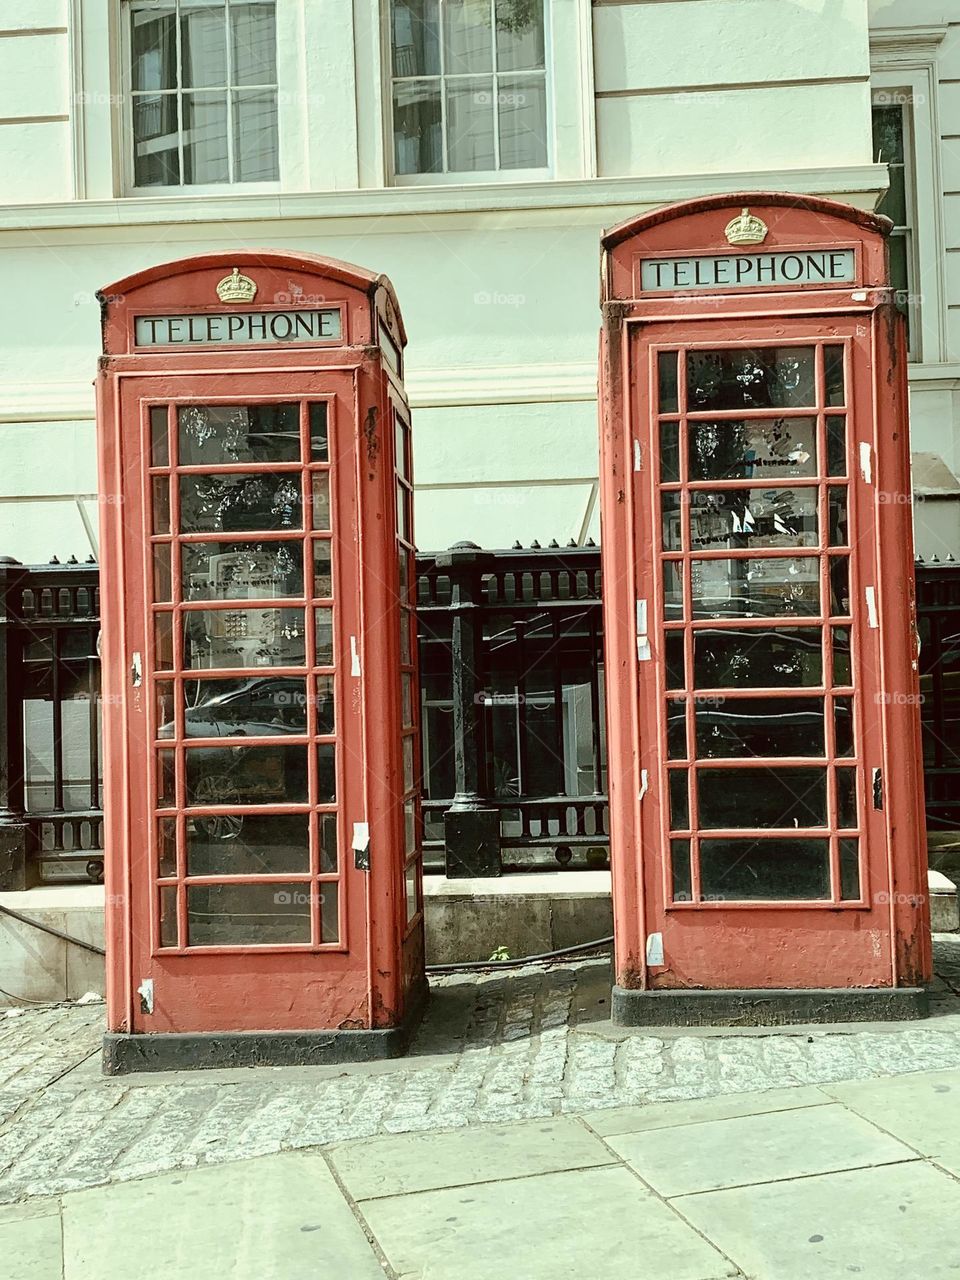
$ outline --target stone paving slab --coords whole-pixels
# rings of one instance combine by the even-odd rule
[[[738,1117],[827,1104],[832,1100],[825,1088],[798,1085],[794,1087],[700,1099],[689,1102],[665,1102],[625,1108],[614,1108],[586,1113],[582,1118],[599,1136],[616,1135]]]

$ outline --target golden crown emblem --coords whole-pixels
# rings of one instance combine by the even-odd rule
[[[223,302],[253,302],[257,292],[257,284],[247,276],[241,274],[238,268],[234,267],[232,273],[221,280],[216,287],[218,298]]]
[[[768,234],[768,228],[761,218],[750,213],[748,208],[743,208],[740,214],[731,220],[725,228],[726,237],[729,243],[736,245],[749,245],[762,243]]]

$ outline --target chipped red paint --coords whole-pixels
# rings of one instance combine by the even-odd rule
[[[885,259],[889,220],[829,201],[776,193],[746,193],[695,200],[628,220],[603,237],[600,386],[601,480],[610,811],[616,945],[616,981],[621,988],[789,988],[916,986],[931,977],[914,616],[906,371],[903,320],[892,304]],[[660,464],[655,372],[658,351],[678,351],[680,405],[669,416],[684,422],[683,350],[766,346],[843,347],[847,382],[849,506],[856,749],[857,766],[861,898],[845,901],[840,895],[837,800],[831,795],[826,826],[780,832],[830,841],[830,896],[813,900],[708,900],[700,885],[699,842],[704,833],[693,810],[689,825],[670,827],[667,780],[665,623],[659,499]],[[853,249],[857,279],[850,284],[645,293],[639,288],[641,258],[824,249]],[[690,901],[674,895],[670,858],[670,831],[685,831],[692,848]],[[745,206],[769,226],[763,244],[731,248],[724,228]],[[687,567],[683,653],[688,682],[683,714],[692,752],[693,702],[691,596]],[[825,454],[824,359],[818,355],[816,428],[820,460]],[[637,601],[647,601],[650,660],[638,660]],[[823,466],[809,482],[823,530],[827,479]],[[680,510],[690,509],[690,474],[675,483]],[[827,770],[839,758],[831,729],[820,762]],[[873,769],[882,769],[883,809],[872,805]],[[869,626],[865,587],[876,589],[877,628]],[[819,555],[821,591],[826,583],[827,535],[820,532]],[[747,557],[751,552],[735,539],[715,556]],[[695,551],[688,532],[675,561],[688,566]],[[871,447],[872,477],[861,475],[859,446]],[[753,690],[758,702],[785,694],[780,689]],[[706,831],[709,837],[734,839],[739,828]],[[756,769],[761,788],[764,768],[748,757],[736,766]],[[692,769],[690,804],[696,806],[699,768]],[[650,935],[658,963],[646,963]],[[718,626],[705,615],[698,626]]]
[[[97,382],[103,618],[108,1015],[110,1029],[137,1032],[250,1031],[381,1028],[397,1025],[418,1002],[424,989],[422,896],[419,861],[415,866],[417,910],[407,919],[405,892],[404,772],[401,745],[400,587],[396,511],[396,416],[408,417],[402,381],[380,353],[381,333],[401,352],[406,341],[393,289],[386,277],[343,263],[306,254],[242,251],[210,254],[152,268],[102,289],[104,353]],[[308,761],[309,801],[293,808],[283,793],[257,808],[256,815],[307,811],[311,828],[309,869],[297,874],[244,874],[225,878],[229,884],[292,884],[310,896],[311,941],[297,944],[189,946],[184,888],[190,883],[183,851],[187,804],[183,765],[179,764],[174,804],[164,811],[179,822],[180,853],[173,874],[159,874],[155,755],[161,744],[186,758],[183,712],[177,710],[172,736],[158,739],[157,687],[180,687],[180,667],[160,671],[154,647],[153,614],[183,615],[185,603],[155,601],[148,567],[154,544],[171,546],[176,582],[178,485],[169,483],[172,536],[149,526],[152,480],[176,476],[176,468],[150,469],[149,407],[168,404],[173,442],[176,405],[298,402],[302,447],[308,449],[310,403],[326,402],[331,435],[330,464],[282,464],[299,490],[304,517],[300,532],[287,528],[256,535],[258,543],[298,536],[310,547],[324,539],[310,535],[311,473],[329,473],[333,516],[334,696],[338,782],[335,806],[319,799],[316,762],[317,710],[308,700],[306,733],[283,737],[284,744],[303,742]],[[340,308],[341,338],[285,345],[134,347],[135,316],[290,310],[296,307]],[[303,597],[289,603],[304,610],[308,667],[222,670],[220,675],[309,675],[313,665],[312,550],[306,551]],[[320,868],[317,826],[321,812],[337,812],[338,868],[333,873]],[[236,267],[257,284],[253,303],[223,303],[215,288]],[[338,888],[339,938],[328,942],[321,935],[319,894]],[[160,938],[160,884],[178,893],[175,943]],[[354,822],[370,824],[370,871],[357,869],[351,846]],[[144,979],[153,979],[154,1011],[146,1012],[136,991]],[[233,469],[254,474],[275,471],[280,463],[239,463]],[[130,675],[134,653],[142,654],[143,682],[135,689]],[[412,722],[403,731],[416,745],[418,700],[414,689]],[[189,813],[213,818],[224,809],[194,803]],[[249,736],[238,745],[276,745],[278,739]],[[412,605],[415,575],[408,570],[407,604]],[[232,607],[217,599],[203,602],[205,610]],[[415,810],[419,848],[419,802],[407,789]],[[351,673],[355,652],[363,675]],[[237,537],[221,530],[202,537]]]

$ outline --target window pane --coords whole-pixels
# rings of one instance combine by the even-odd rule
[[[160,946],[165,947],[176,947],[178,943],[177,898],[177,890],[175,886],[160,887],[159,895],[160,901]]]
[[[180,478],[180,532],[254,532],[302,528],[302,506],[299,473],[280,473],[187,475]]]
[[[170,533],[170,509],[169,478],[165,476],[154,476],[152,483],[153,533],[160,535]]]
[[[828,475],[833,476],[841,476],[846,475],[846,417],[832,416],[826,419],[828,463]]]
[[[691,544],[694,549],[719,550],[731,547],[810,547],[818,544],[817,493],[816,488],[778,489],[749,489],[691,494]]]
[[[440,71],[440,41],[439,0],[394,0],[392,7],[393,74],[397,77],[408,77],[422,75],[438,75]]]
[[[698,793],[699,825],[704,828],[780,828],[825,826],[827,820],[826,769],[723,769],[698,769]]]
[[[199,748],[186,751],[186,799],[188,805],[211,806],[296,803],[307,801],[307,748],[303,745]]]
[[[676,631],[665,632],[664,641],[667,672],[667,689],[682,689],[685,685],[685,657],[684,636],[682,632]]]
[[[225,610],[193,611],[184,614],[184,666],[188,669],[224,669],[290,666],[303,666],[305,657],[303,609],[229,609]]]
[[[824,755],[824,703],[822,698],[777,698],[757,699],[727,698],[719,705],[697,705],[695,712],[697,753],[700,758],[770,757],[818,757]]]
[[[151,465],[155,467],[169,467],[168,414],[166,405],[152,406],[149,413],[151,436]]]
[[[845,488],[833,487],[829,489],[829,535],[828,542],[830,546],[844,546],[848,544],[847,497]]]
[[[154,602],[169,602],[172,598],[171,547],[170,543],[154,544],[153,553],[154,587]]]
[[[187,405],[177,409],[179,459],[180,465],[209,465],[219,463],[299,461],[300,455],[299,410],[295,403],[267,405]]]
[[[679,433],[679,422],[669,420],[660,423],[660,483],[678,482],[680,478]]]
[[[683,566],[681,561],[663,561],[664,585],[664,610],[665,620],[679,621],[683,619],[684,606],[683,597]]]
[[[311,526],[314,530],[325,531],[330,530],[330,477],[327,471],[313,472],[312,481],[312,507]]]
[[[324,881],[320,886],[320,943],[337,943],[339,939],[338,908],[339,886],[337,882]]]
[[[658,384],[659,409],[661,413],[678,412],[678,352],[670,352],[660,352],[658,356]]]
[[[695,686],[702,689],[743,688],[814,687],[822,685],[823,671],[821,633],[819,627],[793,630],[745,629],[701,630],[694,635],[694,666]]]
[[[170,94],[161,96],[135,97],[133,103],[133,124],[135,143],[135,165],[134,182],[138,186],[180,185],[180,175],[178,141],[179,133],[177,96]]]
[[[315,462],[329,462],[328,421],[327,402],[314,402],[309,405],[309,421],[311,452],[311,460]]]
[[[875,105],[872,114],[873,128],[874,160],[878,163],[891,164],[902,163],[904,159],[904,131],[903,108],[900,104],[887,106]]]
[[[225,9],[222,3],[181,6],[181,33],[182,84],[186,87],[223,87],[227,84],[226,27]]]
[[[672,840],[671,845],[672,885],[672,897],[675,902],[692,901],[692,888],[690,858],[690,840]]]
[[[546,117],[546,88],[544,79],[539,77],[510,78],[504,77],[499,80],[498,107],[500,138],[500,169],[544,168],[547,164]]]
[[[845,405],[844,366],[844,351],[842,346],[829,346],[824,348],[824,366],[826,405],[831,406]]]
[[[273,85],[277,83],[276,56],[275,9],[274,3],[258,3],[242,4],[231,0],[230,15],[232,33],[233,85]]]
[[[329,607],[320,607],[315,609],[315,657],[317,666],[332,666],[334,661],[333,640],[333,610]]]
[[[187,870],[190,875],[268,874],[272,872],[303,873],[309,871],[309,814],[273,815],[228,814],[205,817],[188,817],[186,822]]]
[[[320,844],[320,868],[321,874],[332,874],[338,871],[337,813],[321,813],[318,817]]]
[[[491,8],[489,0],[444,0],[444,50],[446,74],[450,75],[493,70],[492,55]]]
[[[841,899],[845,901],[855,901],[860,899],[861,895],[859,867],[859,840],[855,839],[841,839],[839,843],[841,892]]]
[[[814,347],[772,348],[689,352],[687,356],[687,408],[692,410],[815,406]]]
[[[316,707],[317,733],[322,735],[333,734],[335,727],[334,676],[317,676],[316,683]]]
[[[816,418],[777,418],[772,420],[730,421],[691,424],[688,430],[689,474],[691,481],[738,479],[775,480],[782,477],[814,477],[817,473],[816,446]]]
[[[317,597],[329,599],[332,595],[332,542],[323,540],[313,542],[314,576],[313,594]]]
[[[279,175],[278,113],[276,91],[262,92],[235,92],[233,96],[234,160],[235,167],[234,180],[239,182],[276,181]]]
[[[858,824],[856,770],[852,768],[838,768],[836,772],[838,825],[842,828],[855,828]]]
[[[447,81],[447,166],[450,171],[466,172],[492,170],[496,168],[493,131],[495,118],[493,82],[490,78]]]
[[[544,68],[544,28],[542,0],[533,0],[525,5],[519,5],[513,0],[496,0],[497,54],[497,68],[500,72],[507,71]]]
[[[309,885],[293,883],[191,885],[187,887],[188,946],[240,945],[273,945],[310,942],[311,934]]]
[[[686,707],[685,702],[676,700],[668,700],[666,705],[667,723],[668,759],[675,760],[687,758]]]
[[[197,184],[226,182],[230,179],[227,143],[227,105],[225,93],[192,93],[183,95],[183,139],[184,183]]]
[[[412,81],[394,84],[393,94],[394,158],[396,174],[408,174],[442,172],[443,166],[441,108],[441,89],[439,81]]]
[[[176,23],[173,0],[166,3],[152,3],[149,8],[133,8],[131,15],[131,49],[132,57],[131,78],[133,91],[176,88]]]
[[[693,618],[817,616],[820,609],[819,561],[814,557],[794,558],[776,558],[692,560]]]
[[[336,797],[336,780],[335,757],[336,747],[334,743],[319,743],[317,748],[318,790],[317,802],[321,804],[332,803]]]
[[[685,830],[689,828],[688,778],[686,769],[673,769],[669,773],[670,826],[672,830]]]
[[[284,540],[271,542],[209,542],[181,544],[182,587],[184,600],[267,599],[303,596],[302,550],[299,541]]]
[[[829,840],[764,839],[760,840],[703,840],[700,845],[701,891],[704,897],[715,900],[758,900],[827,899],[830,895]]]
[[[268,737],[305,733],[307,726],[307,699],[305,679],[290,677],[256,677],[239,679],[187,679],[183,683],[185,733],[187,737]]]
[[[161,818],[158,824],[158,874],[162,877],[172,877],[177,875],[176,838],[176,818]]]

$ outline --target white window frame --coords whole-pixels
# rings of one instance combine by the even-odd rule
[[[443,172],[419,174],[396,174],[394,156],[391,0],[372,0],[377,9],[379,32],[379,80],[383,86],[382,109],[377,126],[379,130],[380,183],[393,187],[539,183],[560,178],[580,178],[596,176],[595,133],[592,65],[592,0],[544,0],[544,67],[546,94],[547,165],[541,168]],[[354,0],[362,4],[371,0]]]
[[[912,229],[911,276],[911,362],[942,363],[946,360],[947,332],[942,184],[940,168],[937,51],[948,28],[944,27],[871,30],[871,78],[872,100],[881,94],[906,95],[905,130],[906,185]]]
[[[233,181],[217,183],[137,186],[135,182],[135,143],[133,123],[133,95],[131,91],[132,56],[129,15],[131,4],[138,0],[113,0],[115,27],[118,36],[120,101],[119,123],[121,131],[120,166],[122,195],[143,198],[155,197],[219,195],[252,195],[278,192],[284,188],[289,148],[285,141],[296,135],[299,124],[296,105],[297,94],[285,88],[285,84],[299,84],[299,62],[294,64],[292,81],[290,77],[290,59],[282,56],[284,49],[302,50],[302,41],[298,28],[294,6],[287,0],[275,0],[277,51],[278,153],[279,179],[260,182]]]

